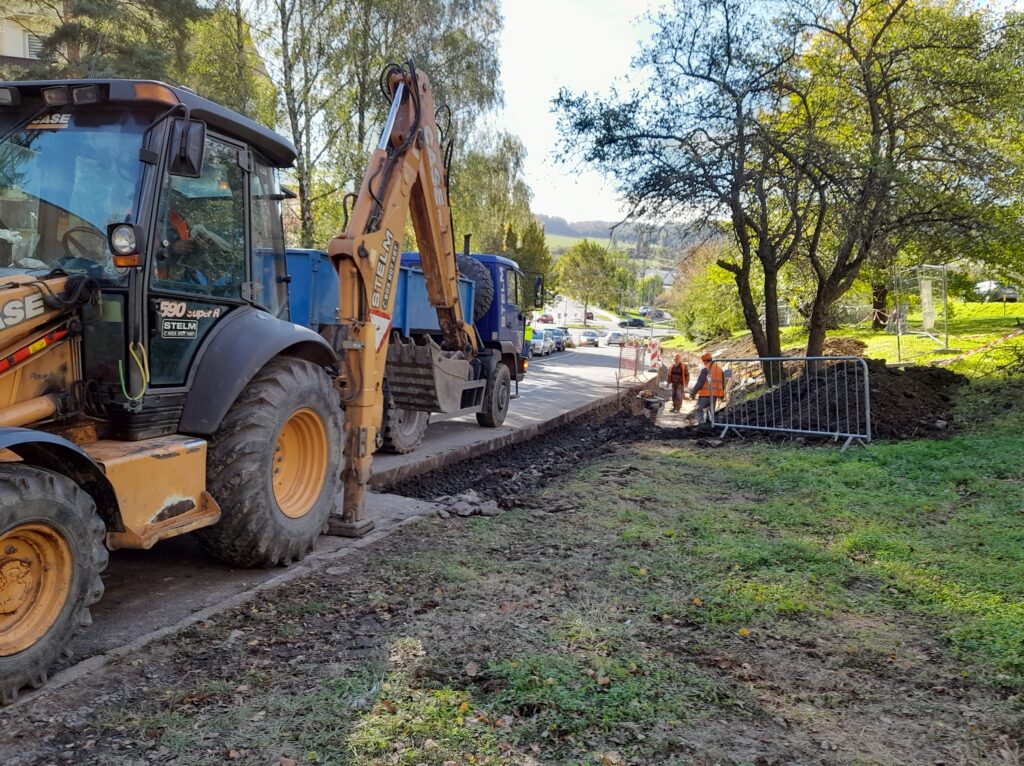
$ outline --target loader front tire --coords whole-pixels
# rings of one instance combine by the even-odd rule
[[[204,547],[223,561],[242,567],[286,565],[307,555],[325,528],[340,487],[344,445],[343,416],[339,396],[325,370],[305,360],[283,357],[271,361],[251,380],[230,409],[208,447],[207,467],[209,491],[222,509],[221,521],[196,533]]]
[[[69,478],[44,470],[8,463],[0,471],[0,705],[13,702],[23,687],[39,688],[46,682],[50,668],[67,654],[72,637],[91,623],[89,607],[103,595],[101,575],[109,556],[104,544],[105,527],[90,496]]]

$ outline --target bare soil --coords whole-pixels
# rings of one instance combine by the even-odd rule
[[[511,508],[493,519],[426,519],[315,575],[293,582],[0,716],[0,762],[14,764],[255,764],[338,763],[377,765],[566,764],[702,766],[1020,764],[1024,733],[1012,701],[979,684],[939,643],[935,624],[877,603],[884,584],[863,578],[849,581],[850,598],[872,599],[875,608],[802,615],[745,629],[700,618],[711,584],[699,575],[699,539],[686,537],[687,519],[730,505],[757,503],[706,482],[702,467],[685,459],[690,443],[653,440],[660,432],[642,418],[621,417],[569,426],[558,434],[479,461],[476,471],[452,469],[398,488],[418,497],[434,497],[471,487]],[[419,696],[399,697],[392,687],[403,647],[418,646],[403,678],[439,706],[453,694],[460,713],[450,732],[441,730],[427,704],[411,712],[408,725],[392,725]],[[367,730],[387,732],[375,740]]]

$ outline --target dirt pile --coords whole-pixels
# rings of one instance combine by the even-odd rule
[[[751,358],[760,356],[751,337],[747,335],[732,340],[712,342],[701,348],[701,352],[707,351],[711,353],[717,358]],[[863,356],[867,345],[857,338],[840,337],[826,339],[823,349],[823,356]],[[803,356],[805,349],[802,345],[784,350],[782,355],[789,356]],[[693,354],[694,359],[700,354]]]
[[[716,419],[723,423],[746,425],[760,425],[835,433],[863,433],[866,426],[867,414],[863,401],[864,377],[859,365],[822,365],[808,375],[798,374],[779,387],[760,396],[730,405]],[[952,409],[956,388],[966,383],[966,378],[941,368],[931,367],[889,368],[880,360],[868,360],[871,428],[872,439],[904,439],[945,435],[952,424]]]

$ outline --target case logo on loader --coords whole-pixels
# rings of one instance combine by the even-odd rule
[[[46,313],[46,308],[41,294],[36,293],[22,298],[16,298],[8,301],[0,307],[0,329],[6,329]]]
[[[40,116],[25,126],[28,130],[39,129],[64,129],[69,127],[71,115],[70,113],[55,113],[47,115]]]

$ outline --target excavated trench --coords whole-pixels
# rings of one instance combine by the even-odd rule
[[[527,502],[527,497],[573,467],[595,459],[631,443],[648,441],[697,440],[698,445],[710,443],[704,439],[715,434],[711,429],[694,426],[670,428],[657,427],[645,415],[638,399],[631,397],[607,405],[561,427],[524,442],[381,488],[380,490],[423,500],[457,500],[470,491],[472,499],[491,500],[503,508]],[[875,438],[893,440],[947,436],[955,431],[954,405],[959,387],[968,383],[963,377],[940,368],[924,367],[901,370],[886,367],[881,361],[869,360],[871,379],[871,404]],[[828,445],[828,438],[746,432],[746,438]],[[784,385],[807,385],[806,381],[796,378]],[[750,401],[737,407],[752,407]]]

